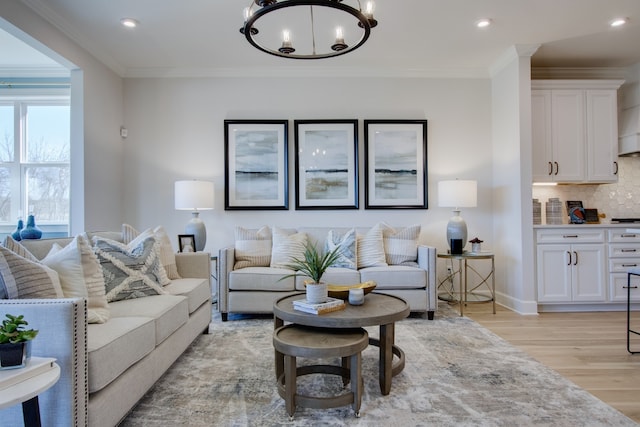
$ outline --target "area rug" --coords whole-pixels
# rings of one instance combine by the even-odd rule
[[[339,425],[362,426],[633,426],[635,422],[470,319],[459,316],[448,307],[441,305],[434,321],[418,318],[408,318],[396,324],[396,343],[406,352],[406,367],[393,381],[391,395],[382,396],[378,382],[378,349],[370,346],[363,353],[364,392],[360,418],[356,418],[350,407],[321,410],[298,408],[292,421],[276,389],[272,341],[273,321],[268,318],[241,318],[222,323],[215,315],[208,335],[201,335],[146,395],[123,422],[122,426],[331,426]],[[340,392],[341,382],[338,377],[309,375],[301,383],[307,393]],[[378,328],[367,328],[371,336],[378,337]]]

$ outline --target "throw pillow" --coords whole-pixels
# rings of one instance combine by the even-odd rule
[[[79,297],[87,298],[88,302],[87,318],[89,323],[104,323],[109,319],[110,314],[105,292],[104,279],[101,266],[86,237],[78,235],[68,245],[62,247],[56,243],[41,263],[55,270],[59,276],[63,294],[66,298]]]
[[[239,269],[249,267],[264,267],[270,265],[271,258],[272,240],[271,229],[265,226],[257,230],[250,230],[240,227],[236,227],[235,232],[235,261],[234,269]]]
[[[381,224],[383,232],[383,238],[386,261],[389,265],[400,265],[417,266],[417,256],[418,240],[421,228],[420,225],[415,225],[405,228],[395,229],[384,223]]]
[[[108,239],[95,236],[94,241],[94,250],[102,266],[106,292],[107,301],[111,302],[167,293],[163,289],[156,274],[160,262],[157,249],[157,243],[153,237],[148,237],[135,245],[127,245]]]
[[[154,236],[159,243],[159,252],[161,263],[165,271],[166,276],[166,280],[163,280],[163,284],[168,284],[172,280],[181,278],[178,272],[177,267],[175,253],[168,235],[162,226],[155,227],[157,228],[145,230],[145,232],[152,232]],[[143,234],[128,224],[123,224],[122,229],[123,243],[128,244],[141,235]]]
[[[351,229],[341,236],[337,231],[330,230],[326,238],[325,251],[330,252],[339,247],[340,254],[337,261],[333,266],[336,267],[342,267],[352,269],[357,269],[356,244],[356,234],[355,229]]]
[[[307,237],[306,233],[297,233],[289,234],[284,230],[277,227],[273,227],[273,243],[270,267],[277,268],[287,268],[292,262],[294,258],[299,259],[304,259],[305,247],[307,243]]]
[[[1,274],[4,289],[0,293],[11,299],[52,298],[62,298],[63,294],[58,276],[56,272],[48,267],[20,256],[14,252],[4,247],[0,247],[0,276]]]
[[[379,224],[372,227],[365,235],[357,235],[357,259],[358,269],[366,267],[383,266],[387,266],[384,249],[382,229]]]
[[[7,235],[3,243],[3,246],[21,257],[34,262],[39,262],[38,258],[37,258],[27,249],[20,243],[14,239],[11,235]]]

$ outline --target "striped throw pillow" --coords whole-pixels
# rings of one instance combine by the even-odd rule
[[[294,258],[299,259],[304,259],[305,247],[307,243],[307,237],[306,233],[297,233],[289,234],[284,230],[277,227],[273,227],[273,243],[270,267],[277,268],[287,268],[292,262]]]
[[[357,234],[357,259],[358,269],[366,267],[382,266],[386,266],[388,265],[385,258],[382,229],[379,224],[373,227],[364,235]]]
[[[417,256],[418,240],[421,228],[420,224],[400,229],[395,229],[384,223],[382,225],[384,246],[386,261],[389,265],[396,265],[417,266]]]
[[[270,265],[271,257],[272,241],[271,228],[264,226],[257,230],[246,229],[241,227],[236,227],[235,232],[235,261],[234,270],[249,267],[264,267]]]
[[[12,299],[47,298],[62,298],[63,294],[58,275],[55,271],[43,265],[20,256],[7,248],[0,246],[0,272],[4,288],[0,293],[7,298]]]

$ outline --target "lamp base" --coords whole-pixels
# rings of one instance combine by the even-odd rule
[[[190,222],[186,224],[185,231],[186,234],[193,234],[195,237],[195,251],[203,251],[206,243],[206,230],[204,222],[199,218],[199,212],[195,211],[197,212],[192,212],[192,218]]]
[[[447,230],[446,234],[447,238],[447,242],[451,250],[451,239],[460,239],[462,242],[462,249],[466,245],[467,239],[467,226],[465,221],[460,215],[460,210],[454,210],[454,216],[450,218],[450,219],[447,225]]]

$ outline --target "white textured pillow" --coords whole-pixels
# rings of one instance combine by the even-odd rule
[[[79,297],[88,298],[88,308],[87,313],[88,323],[104,323],[111,317],[105,293],[105,284],[101,266],[86,237],[79,235],[74,238],[65,248],[55,243],[49,253],[41,262],[56,271],[59,276],[63,294],[66,298]]]
[[[152,230],[150,229],[144,231],[146,232],[151,230],[155,238],[159,243],[159,250],[160,260],[166,274],[167,280],[180,279],[181,277],[178,272],[176,262],[175,253],[168,235],[163,226],[158,226]],[[128,244],[142,234],[129,224],[122,224],[122,235],[124,244]]]
[[[358,269],[366,267],[384,266],[388,265],[385,258],[382,229],[380,225],[378,224],[373,227],[364,235],[357,234],[357,259]]]
[[[249,267],[265,267],[270,265],[271,259],[272,241],[271,228],[264,226],[257,230],[251,230],[240,227],[236,227],[235,232],[235,261],[234,269],[239,269]]]
[[[338,247],[340,248],[339,252],[340,254],[337,260],[333,265],[333,267],[342,267],[352,269],[356,269],[357,267],[356,234],[355,229],[352,229],[341,235],[337,232],[333,230],[328,231],[325,247],[327,253],[332,251]]]
[[[279,268],[290,268],[288,267],[293,261],[293,259],[304,259],[305,247],[307,243],[307,237],[306,233],[301,233],[287,234],[286,231],[277,227],[273,227],[273,244],[270,267]]]
[[[383,231],[383,238],[386,261],[389,265],[398,265],[417,266],[417,256],[418,240],[421,228],[420,224],[404,228],[396,229],[382,222],[381,226]]]
[[[48,267],[39,263],[27,259],[4,247],[0,246],[0,275],[1,275],[4,289],[0,289],[0,293],[7,298],[12,299],[49,298],[63,298],[63,294],[58,275],[55,271]]]

